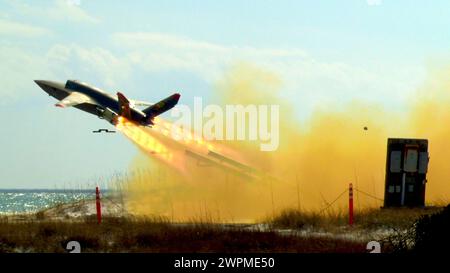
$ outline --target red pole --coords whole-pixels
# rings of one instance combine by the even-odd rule
[[[96,188],[96,208],[98,224],[100,224],[102,219],[101,212],[100,194],[100,193],[98,185]]]
[[[351,182],[349,185],[349,226],[352,226],[353,224],[354,219],[353,208],[353,187]]]

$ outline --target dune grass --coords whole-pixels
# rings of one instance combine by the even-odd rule
[[[221,225],[208,223],[186,224],[172,224],[164,218],[106,217],[100,225],[94,217],[88,217],[81,221],[74,222],[66,221],[54,221],[30,219],[27,221],[11,222],[4,219],[0,219],[0,252],[67,252],[66,246],[69,241],[78,241],[81,245],[82,252],[197,252],[291,252],[299,253],[324,252],[365,252],[365,245],[360,243],[328,238],[308,238],[286,235],[281,235],[273,231],[246,230],[240,227],[224,229]]]
[[[200,252],[204,253],[211,252],[241,253],[250,252],[336,253],[366,253],[366,242],[345,239],[341,237],[299,236],[294,233],[280,233],[278,229],[307,230],[337,232],[342,232],[342,227],[348,228],[348,216],[346,210],[340,209],[322,212],[287,209],[268,219],[264,219],[261,223],[268,224],[269,228],[260,229],[256,226],[249,227],[245,225],[225,225],[218,223],[211,218],[201,219],[194,219],[189,223],[175,223],[165,217],[104,216],[102,224],[98,224],[95,215],[85,217],[71,218],[66,215],[67,205],[58,205],[50,209],[43,210],[34,214],[16,215],[12,217],[0,216],[0,252],[67,252],[66,246],[69,241],[78,241],[81,245],[81,252],[172,252],[185,253]],[[380,229],[407,230],[420,218],[441,211],[441,206],[432,208],[414,209],[403,208],[393,209],[384,209],[374,208],[355,211],[354,230],[368,231]],[[52,217],[53,214],[62,214],[68,217],[56,218]],[[77,209],[83,201],[72,204]],[[389,244],[395,246],[395,240]]]
[[[389,228],[399,230],[410,228],[421,216],[434,213],[442,209],[442,207],[430,207],[428,208],[392,208],[388,209],[370,208],[354,212],[354,227],[362,229],[371,230],[383,228]],[[303,229],[307,228],[329,230],[348,225],[348,213],[343,210],[335,210],[322,213],[314,211],[301,211],[294,209],[285,209],[277,215],[267,220],[273,227],[278,228]]]

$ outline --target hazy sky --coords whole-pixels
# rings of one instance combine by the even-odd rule
[[[177,90],[183,95],[180,103],[191,104],[195,95],[211,100],[214,85],[231,65],[242,61],[250,63],[276,74],[282,81],[282,95],[289,97],[299,105],[296,119],[305,120],[314,108],[322,105],[338,105],[357,98],[377,103],[391,109],[402,109],[406,101],[426,77],[427,65],[448,56],[450,41],[448,34],[450,1],[353,0],[319,1],[108,1],[98,0],[22,1],[0,0],[0,122],[1,126],[0,145],[2,154],[0,168],[0,188],[33,188],[75,186],[91,183],[98,177],[108,178],[115,172],[126,172],[138,150],[121,134],[92,134],[91,130],[111,127],[104,121],[75,109],[62,109],[54,107],[55,99],[47,96],[32,80],[39,79],[62,81],[69,79],[79,79],[111,92],[120,90],[133,99],[155,101]]]

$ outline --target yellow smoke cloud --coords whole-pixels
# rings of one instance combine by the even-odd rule
[[[425,138],[429,138],[429,148],[430,158],[429,171],[427,177],[429,182],[427,185],[427,199],[433,201],[449,202],[450,196],[450,167],[449,163],[450,147],[448,141],[450,138],[450,66],[444,67],[435,67],[429,69],[430,76],[418,91],[415,98],[412,101],[412,109],[409,120],[409,127],[415,137]]]
[[[347,188],[350,182],[359,189],[378,197],[383,198],[387,137],[417,137],[429,139],[431,161],[429,167],[427,201],[445,200],[450,195],[450,173],[447,164],[450,146],[445,143],[450,135],[450,108],[450,86],[449,69],[434,73],[430,79],[419,91],[415,101],[411,101],[409,112],[400,115],[388,112],[381,106],[358,101],[351,102],[344,108],[315,110],[308,122],[302,123],[295,119],[294,107],[300,107],[302,103],[282,100],[279,95],[282,83],[276,75],[248,64],[237,64],[215,86],[217,98],[222,104],[280,104],[280,148],[273,152],[261,152],[257,141],[230,141],[193,143],[172,140],[162,129],[138,129],[142,134],[140,138],[127,131],[122,131],[144,152],[137,157],[130,168],[136,174],[127,185],[128,208],[132,213],[162,215],[177,220],[210,219],[220,221],[252,221],[269,215],[284,208],[321,209]],[[185,155],[186,148],[201,153],[212,149],[267,173],[271,178],[255,179],[244,178],[218,168],[206,165]],[[383,205],[380,201],[355,192],[356,208]],[[157,142],[161,150],[171,155],[170,160],[157,152],[152,152]],[[161,120],[161,128],[170,129],[171,123]],[[335,204],[339,207],[344,207],[347,201],[344,197]],[[154,139],[152,144],[145,144],[142,139]]]

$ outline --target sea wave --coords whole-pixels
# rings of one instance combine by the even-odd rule
[[[89,199],[95,198],[95,191],[77,190],[0,190],[0,214],[35,212],[44,209],[54,206],[58,204],[74,202]]]

